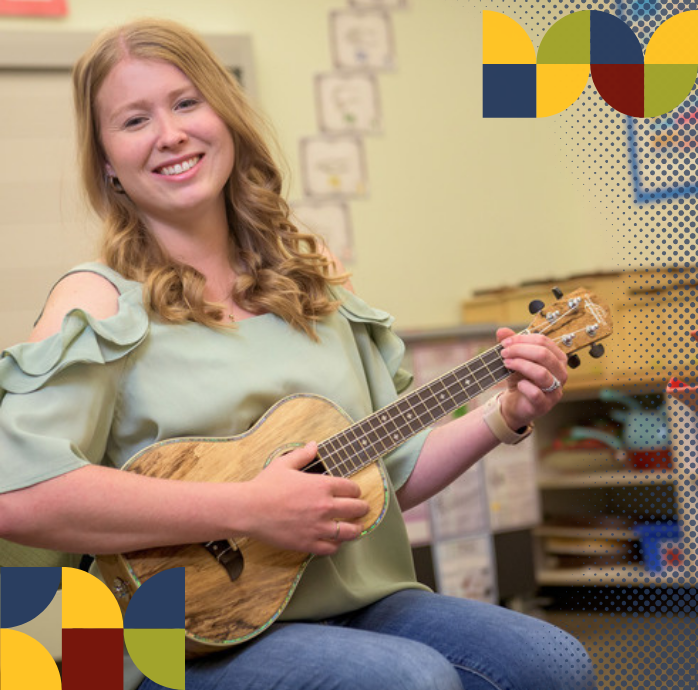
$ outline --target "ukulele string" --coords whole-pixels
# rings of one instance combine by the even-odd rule
[[[347,439],[347,442],[331,450],[328,457],[334,454],[339,455],[349,449],[351,454],[356,456],[362,453],[371,457],[380,456],[390,451],[378,449],[376,443],[372,442],[366,445],[362,445],[358,450],[354,448],[351,441]],[[546,335],[560,319],[572,314],[577,309],[571,307],[551,321],[546,321],[542,327],[537,328],[532,325],[518,334],[539,334]],[[495,375],[483,358],[488,354],[501,352],[502,344],[497,344],[478,356],[477,360],[482,366],[470,372],[476,377],[486,369],[488,373]],[[338,440],[366,420],[357,424],[353,425],[324,441],[320,445]],[[356,470],[361,468],[350,465],[350,456],[334,465],[332,469],[348,469]],[[329,471],[324,462],[320,457],[316,455],[316,459],[307,465],[303,470],[312,470],[322,466]],[[445,386],[445,391],[453,401],[454,395],[449,389],[456,388],[456,392],[462,391],[462,385],[458,379],[456,382]],[[371,415],[368,419],[377,418],[378,412],[383,413],[401,401],[397,401],[391,405]],[[500,378],[495,378],[495,384],[508,376],[510,372],[504,368],[502,363],[501,367],[508,373]],[[396,428],[400,432],[410,425],[408,421]],[[454,373],[467,366],[466,362],[449,373]],[[561,341],[562,337],[550,338],[555,342]],[[418,390],[426,389],[431,384],[427,384]],[[385,424],[378,424],[385,432]],[[581,328],[573,333],[581,332],[585,329]],[[484,392],[485,388],[479,392]],[[390,421],[395,421],[391,417]]]

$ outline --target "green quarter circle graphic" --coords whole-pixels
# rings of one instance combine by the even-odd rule
[[[124,631],[124,641],[131,657],[141,671],[149,678],[167,688],[178,690],[184,690],[185,686],[184,662],[185,654],[185,629],[126,629]]]

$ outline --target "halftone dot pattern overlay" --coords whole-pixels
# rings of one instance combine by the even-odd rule
[[[560,143],[561,161],[615,230],[607,239],[615,252],[626,307],[615,314],[616,328],[610,347],[621,350],[627,364],[628,382],[614,378],[614,388],[628,399],[586,400],[573,403],[585,424],[615,437],[626,451],[622,474],[603,475],[582,490],[557,491],[545,509],[550,508],[577,534],[575,554],[564,553],[559,541],[558,568],[572,563],[580,574],[573,586],[543,588],[553,602],[554,621],[583,640],[594,663],[598,688],[698,688],[698,571],[698,397],[696,357],[696,244],[698,105],[695,82],[683,102],[659,117],[630,117],[619,112],[601,98],[591,75],[580,97],[555,117]],[[656,30],[672,17],[698,9],[698,3],[657,1],[565,3],[542,0],[510,3],[482,0],[481,9],[503,13],[523,26],[537,50],[550,27],[562,18],[584,11],[604,12],[625,22],[645,51]],[[698,29],[688,48],[698,47]],[[674,76],[680,81],[686,76],[678,66]],[[659,88],[663,76],[657,73],[653,88]],[[686,65],[685,72],[695,75],[695,65]]]

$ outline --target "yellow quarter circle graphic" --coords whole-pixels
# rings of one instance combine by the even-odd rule
[[[46,648],[33,638],[20,631],[9,629],[2,629],[0,633],[0,689],[5,690],[28,690],[34,688],[45,690],[61,690],[62,686],[60,674],[54,660]]]
[[[547,117],[562,112],[575,102],[583,91],[588,81],[591,67],[587,64],[537,64],[536,69],[537,90],[536,97],[536,118]]]
[[[536,64],[536,53],[532,42],[523,28],[514,20],[501,13],[484,10],[483,15],[483,64]]]
[[[648,43],[645,53],[645,65],[652,64],[694,64],[698,62],[698,10],[692,10],[683,12],[668,19],[657,28]]]
[[[120,608],[114,596],[103,582],[87,572],[73,568],[63,567],[62,572],[63,583],[62,624],[63,629],[84,628],[123,628],[123,620]]]

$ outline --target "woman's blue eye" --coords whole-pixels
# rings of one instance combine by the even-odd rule
[[[198,100],[193,98],[187,98],[180,101],[177,105],[177,107],[182,108],[187,108],[192,107],[198,104]]]
[[[139,125],[146,120],[145,119],[144,117],[138,116],[139,117],[134,117],[127,120],[124,124],[125,128],[127,128],[134,127]]]

